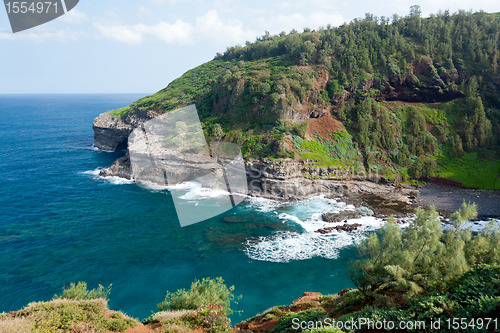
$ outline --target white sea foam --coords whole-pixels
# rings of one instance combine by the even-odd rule
[[[254,209],[258,211],[266,213],[267,212],[271,212],[275,211],[281,207],[283,207],[286,203],[269,199],[258,197],[248,197],[248,205],[252,207]]]
[[[368,232],[373,231],[381,227],[384,223],[382,219],[378,219],[372,216],[366,216],[356,219],[348,220],[349,223],[359,223],[363,225],[358,231],[347,233],[340,233],[334,232],[325,236],[314,231],[326,227],[330,227],[344,224],[343,222],[335,223],[328,223],[324,222],[321,215],[325,212],[340,212],[346,210],[356,210],[364,214],[374,213],[366,208],[360,210],[351,205],[321,196],[317,196],[308,200],[284,203],[268,200],[251,200],[251,204],[257,205],[257,210],[267,212],[277,209],[278,219],[300,226],[305,232],[278,232],[266,237],[247,241],[245,245],[245,252],[250,259],[274,262],[288,262],[294,260],[304,260],[316,257],[322,257],[332,259],[337,258],[340,250],[344,248],[358,244],[365,238]]]
[[[111,150],[106,150],[100,149],[92,145],[93,146],[87,146],[83,148],[86,149],[98,152],[112,153],[116,152]]]
[[[246,242],[245,252],[248,257],[255,260],[286,263],[295,260],[303,260],[310,259],[314,257],[323,257],[329,259],[333,259],[337,258],[341,249],[358,244],[365,238],[365,233],[361,231],[350,233],[339,233],[324,235],[308,232],[304,233],[288,232],[280,232],[268,237],[262,237],[255,241],[250,240]]]
[[[88,175],[89,175],[96,180],[109,183],[116,185],[123,185],[132,184],[135,182],[134,181],[119,177],[104,177],[100,176],[100,172],[103,168],[95,168],[97,169],[93,170],[82,172],[79,174]]]
[[[465,229],[469,229],[474,232],[480,232],[482,231],[493,221],[497,223],[498,228],[500,228],[500,220],[492,219],[488,220],[476,221],[472,222],[470,221],[465,223],[463,227],[461,228]],[[452,225],[448,223],[443,223],[443,229],[451,229]]]
[[[284,203],[268,200],[251,200],[251,204],[257,206],[257,210],[268,212],[274,210],[275,215],[281,220],[301,227],[304,232],[277,232],[269,236],[248,240],[245,244],[245,252],[249,258],[262,261],[279,262],[289,262],[295,260],[304,260],[316,257],[322,257],[332,259],[337,258],[340,250],[358,244],[367,237],[369,233],[381,228],[385,223],[383,219],[375,218],[371,209],[364,207],[356,207],[320,196],[308,200]],[[332,223],[327,223],[322,220],[321,213],[328,212],[340,212],[345,210],[355,210],[364,215],[360,218],[348,219],[347,223],[358,223],[362,225],[358,230],[350,233],[345,232],[339,233],[335,231],[329,234],[323,235],[314,231],[326,227],[333,227],[344,224],[344,222]],[[464,227],[476,232],[483,231],[490,221],[467,222]],[[416,216],[412,214],[405,218],[406,223],[398,224],[402,228],[406,228]],[[450,228],[449,221],[440,217],[444,229]],[[500,228],[500,221],[495,221]]]

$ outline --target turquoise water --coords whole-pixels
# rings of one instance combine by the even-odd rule
[[[347,263],[353,255],[352,245],[364,237],[364,233],[322,236],[313,232],[322,222],[318,220],[319,213],[349,208],[341,203],[320,197],[301,202],[283,204],[267,200],[250,199],[232,210],[210,220],[183,228],[179,224],[168,189],[148,190],[121,179],[103,179],[98,176],[99,168],[106,167],[123,154],[100,152],[92,149],[93,138],[92,121],[99,113],[127,105],[143,96],[139,94],[118,95],[0,95],[0,136],[3,143],[0,156],[0,312],[20,309],[32,301],[48,300],[71,282],[86,281],[90,287],[113,284],[109,306],[140,319],[149,315],[163,299],[166,292],[188,287],[195,278],[222,276],[228,285],[235,285],[235,293],[243,296],[236,308],[245,312],[240,316],[232,315],[233,324],[275,305],[288,304],[306,291],[333,293],[353,286],[347,275]],[[184,191],[195,197],[200,194],[198,188],[174,188],[170,191]],[[368,225],[376,228],[379,221],[366,217]]]

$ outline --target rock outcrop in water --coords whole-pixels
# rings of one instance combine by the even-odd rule
[[[358,230],[358,228],[362,227],[362,225],[358,223],[350,224],[345,223],[347,224],[331,227],[327,227],[319,229],[315,231],[316,233],[325,234],[329,234],[335,230],[338,232],[347,231],[345,232],[350,232]]]

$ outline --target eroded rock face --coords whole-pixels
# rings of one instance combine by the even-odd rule
[[[128,137],[133,130],[145,121],[149,119],[147,116],[138,114],[133,114],[124,118],[120,117],[113,117],[110,111],[100,115],[93,121],[94,139],[94,146],[100,149],[110,151],[115,151],[125,149],[127,148]]]
[[[342,193],[349,189],[345,183],[346,180],[366,181],[376,181],[381,178],[365,173],[364,169],[356,171],[344,168],[336,168],[332,167],[326,168],[312,166],[315,161],[311,160],[294,160],[290,159],[278,160],[265,159],[257,161],[245,161],[250,192],[253,195],[267,197],[280,200],[296,200],[315,195],[330,193]]]
[[[380,180],[380,184],[369,176],[364,177],[360,176],[354,178],[347,173],[339,173],[339,178],[333,178],[326,176],[312,179],[308,177],[310,169],[306,167],[306,161],[288,159],[275,161],[270,160],[252,161],[245,161],[249,194],[253,196],[257,196],[286,201],[298,200],[322,194],[328,194],[332,198],[336,198],[354,205],[363,205],[365,195],[376,195],[382,200],[388,200],[392,202],[403,202],[411,205],[411,197],[419,193],[415,189],[386,185]],[[133,179],[129,156],[124,156],[113,163],[112,167],[101,170],[101,176],[116,176],[128,179]],[[357,217],[355,216],[344,216],[337,214],[333,214],[322,217],[328,222],[337,222]],[[179,170],[189,171],[191,169],[185,166],[179,161]],[[211,168],[211,164],[206,164],[206,169],[201,165],[197,165],[198,171]],[[170,167],[171,171],[175,173],[176,168]]]

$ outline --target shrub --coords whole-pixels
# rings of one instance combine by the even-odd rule
[[[451,220],[455,228],[444,233],[435,208],[431,207],[427,212],[421,209],[416,210],[416,217],[404,231],[395,224],[392,218],[388,219],[384,227],[361,243],[358,250],[363,259],[350,264],[349,274],[356,287],[366,296],[373,293],[383,286],[393,288],[404,293],[408,292],[407,296],[419,293],[427,286],[452,280],[460,276],[470,268],[465,257],[464,247],[469,238],[469,233],[459,231],[465,221],[477,215],[477,207],[473,205],[464,204],[457,213],[453,214]]]
[[[296,325],[293,324],[299,322],[309,322],[311,321],[315,323],[320,322],[324,322],[327,317],[326,313],[320,310],[314,309],[309,309],[304,311],[296,313],[291,312],[281,317],[278,321],[276,325],[271,332],[277,332],[281,333],[292,332],[300,332],[304,331],[300,329],[296,329]]]
[[[181,289],[173,293],[167,292],[167,294],[164,301],[158,304],[157,306],[160,311],[173,310],[194,310],[203,307],[207,307],[212,304],[221,305],[226,314],[230,314],[233,312],[230,307],[232,301],[234,301],[234,296],[232,292],[234,290],[234,286],[228,287],[224,284],[224,280],[219,277],[214,279],[209,278],[205,278],[201,281],[197,280],[191,284],[190,290]]]
[[[217,333],[230,332],[231,328],[230,324],[230,320],[226,317],[225,312],[222,305],[211,304],[206,308],[201,308],[194,314],[190,315],[186,315],[181,319],[185,322],[190,323],[192,327],[197,328],[202,328],[209,333]]]
[[[194,312],[195,311],[187,310],[178,310],[172,311],[168,310],[170,311],[162,311],[151,314],[150,316],[142,321],[143,324],[146,324],[158,322],[161,323],[169,321],[176,318],[180,318],[184,316],[184,315],[193,314]]]
[[[107,323],[107,329],[111,331],[118,332],[120,332],[132,327],[135,327],[136,323],[136,321],[132,319],[128,318],[124,318],[124,316],[120,313],[117,312],[112,314],[111,318],[114,319]]]
[[[33,321],[32,325],[32,329],[39,333],[57,333],[72,332],[84,329],[89,332],[104,332],[108,324],[104,316],[104,311],[107,305],[105,300],[87,300],[83,301],[65,300],[57,300],[45,303],[37,303],[19,311],[18,316],[23,317]]]
[[[162,331],[160,332],[167,333],[186,333],[190,332],[194,329],[193,328],[189,323],[184,321],[179,318],[173,320],[171,320],[167,322],[162,325]]]
[[[87,284],[84,282],[78,282],[77,284],[71,283],[69,288],[63,288],[63,292],[59,295],[55,294],[53,300],[59,299],[82,300],[90,300],[95,299],[102,298],[107,300],[111,290],[112,284],[110,284],[108,288],[104,288],[103,286],[99,284],[98,288],[87,290]]]
[[[478,318],[498,318],[500,314],[500,265],[481,265],[462,275],[459,279],[448,284],[442,289],[429,289],[425,295],[418,295],[411,298],[399,306],[394,304],[392,308],[384,307],[367,306],[358,311],[344,315],[336,320],[345,322],[362,318],[372,321],[415,322],[425,322],[425,327],[429,328],[431,323],[439,319],[442,323],[454,318]],[[491,332],[492,325],[489,330],[485,330],[486,324],[481,329],[479,325],[475,327],[469,327],[467,332]],[[421,329],[416,328],[408,331],[422,332]]]
[[[292,134],[296,135],[302,138],[303,139],[305,139],[306,133],[309,125],[309,121],[306,121],[302,123],[297,123],[293,125],[292,130]]]
[[[278,152],[276,156],[279,158],[289,158],[293,159],[295,158],[295,154],[293,150],[287,149],[286,149]]]

